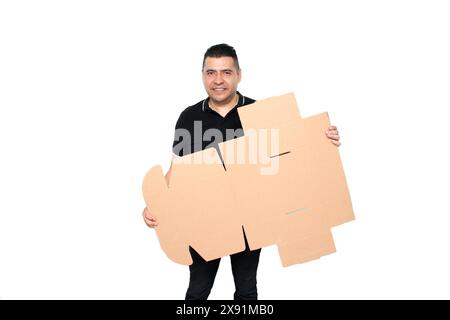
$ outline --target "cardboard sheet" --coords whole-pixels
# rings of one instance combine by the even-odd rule
[[[306,262],[334,252],[335,248],[331,231],[331,227],[353,220],[354,216],[349,193],[338,150],[324,134],[330,124],[327,113],[301,119],[293,93],[291,93],[283,96],[266,99],[238,109],[245,136],[220,143],[218,149],[211,148],[181,157],[174,156],[169,187],[160,166],[153,167],[144,178],[143,191],[146,204],[159,221],[156,231],[162,248],[168,257],[178,263],[188,265],[192,263],[189,246],[193,248],[207,261],[245,250],[244,231],[251,250],[277,244],[283,266]]]

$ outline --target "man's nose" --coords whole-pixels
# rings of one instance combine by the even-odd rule
[[[218,73],[215,78],[214,81],[215,84],[221,84],[223,83],[223,79],[220,73]]]

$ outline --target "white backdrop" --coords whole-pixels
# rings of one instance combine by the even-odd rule
[[[174,124],[181,110],[205,97],[200,70],[203,53],[210,45],[225,42],[235,46],[244,73],[239,91],[256,99],[295,91],[303,117],[327,110],[342,136],[341,155],[358,220],[333,229],[337,253],[309,263],[282,269],[275,246],[262,251],[258,278],[260,299],[403,298],[450,298],[450,231],[448,130],[450,101],[450,6],[448,1],[221,1],[54,1],[0,1],[0,299],[183,299],[188,282],[188,267],[173,264],[163,253],[153,230],[147,228],[140,217],[144,204],[141,193],[142,178],[151,165],[160,164],[169,169]],[[210,299],[231,299],[234,287],[228,257],[223,259]]]

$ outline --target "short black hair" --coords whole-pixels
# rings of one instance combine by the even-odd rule
[[[208,48],[204,55],[202,67],[202,71],[203,70],[205,61],[207,57],[212,57],[216,58],[225,57],[232,57],[236,66],[237,70],[241,70],[240,69],[238,58],[235,49],[231,46],[227,44],[223,43],[222,44],[218,44],[210,47],[211,48]]]

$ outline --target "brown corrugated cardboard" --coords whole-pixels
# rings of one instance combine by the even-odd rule
[[[159,221],[156,231],[162,247],[169,258],[181,264],[191,264],[192,260],[188,249],[190,245],[207,261],[245,250],[244,230],[251,250],[274,244],[278,247],[283,266],[309,261],[334,252],[335,248],[330,228],[354,219],[350,198],[338,150],[324,134],[330,122],[326,113],[301,119],[293,93],[282,96],[266,99],[238,109],[245,136],[218,144],[219,150],[211,148],[182,157],[174,156],[169,187],[160,166],[153,167],[144,178],[143,191],[145,202]]]

